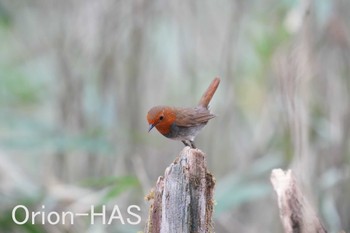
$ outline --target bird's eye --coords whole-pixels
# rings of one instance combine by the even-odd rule
[[[159,120],[163,120],[163,118],[165,117],[161,116],[160,115]]]

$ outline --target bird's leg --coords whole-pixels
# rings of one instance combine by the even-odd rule
[[[190,142],[192,148],[195,149],[196,149],[196,147],[194,143],[195,142],[190,140],[189,142]]]
[[[182,140],[183,144],[186,146],[190,146],[190,147],[192,146],[185,141],[187,140]]]

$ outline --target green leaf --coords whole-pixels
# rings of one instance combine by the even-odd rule
[[[139,182],[137,178],[133,176],[121,176],[123,177],[107,176],[109,177],[104,177],[97,179],[91,179],[84,181],[82,185],[97,188],[103,188],[108,187],[109,189],[105,196],[103,197],[102,202],[104,203],[118,196],[122,193],[130,188],[137,186]]]

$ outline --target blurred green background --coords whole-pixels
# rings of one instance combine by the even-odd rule
[[[211,110],[219,116],[211,121],[196,139],[196,145],[207,154],[208,165],[217,180],[215,195],[215,231],[222,233],[282,232],[276,197],[269,180],[270,173],[273,168],[293,169],[305,193],[330,232],[350,231],[350,78],[350,1],[315,0],[311,1],[276,0],[168,1],[146,0],[127,1],[107,0],[27,0],[0,0],[0,232],[76,232],[133,232],[142,231],[147,218],[149,203],[143,200],[157,180],[183,147],[182,142],[170,141],[155,131],[147,134],[146,112],[154,105],[194,106],[215,76],[221,76],[222,82],[211,103]],[[142,222],[136,226],[117,224],[109,225],[99,224],[91,225],[85,218],[77,219],[74,225],[16,225],[11,218],[12,207],[23,203],[33,211],[41,210],[43,204],[47,211],[88,211],[91,205],[118,205],[123,210],[132,203],[142,208]]]

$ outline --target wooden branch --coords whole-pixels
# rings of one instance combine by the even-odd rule
[[[166,169],[164,177],[159,177],[154,190],[145,198],[154,200],[150,207],[149,216],[145,231],[147,233],[163,233],[167,232],[176,233],[202,233],[213,232],[212,220],[213,208],[213,193],[215,181],[212,175],[208,172],[204,153],[197,149],[192,149],[186,146],[180,153],[179,157]]]
[[[280,212],[280,216],[285,232],[286,233],[326,233],[326,230],[316,215],[314,211],[311,206],[305,198],[297,185],[296,180],[291,170],[289,170],[286,172],[280,169],[274,169],[271,174],[271,182],[277,194],[278,200],[278,204]]]

